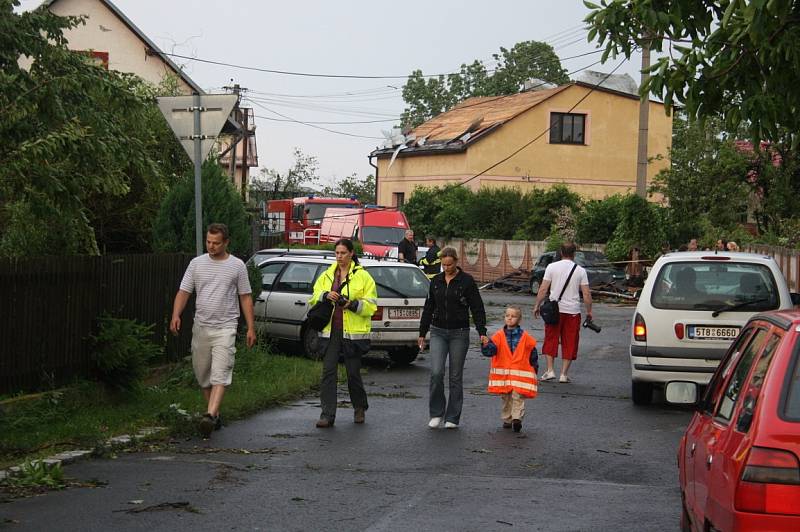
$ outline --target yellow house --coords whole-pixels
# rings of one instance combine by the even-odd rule
[[[64,31],[70,50],[85,51],[108,69],[134,74],[157,87],[167,76],[173,76],[177,81],[178,91],[186,96],[196,92],[204,95],[204,90],[177,65],[132,21],[111,0],[45,0],[43,4],[49,11],[60,16],[86,16],[86,23]],[[258,166],[255,127],[252,118],[252,109],[241,108],[235,110],[223,129],[223,137],[220,141],[219,152],[225,152],[231,142],[232,137],[247,137],[247,164],[243,165],[245,142],[238,141],[235,148],[236,154],[235,165],[232,165],[229,151],[219,161],[233,177],[236,188],[249,181],[249,168]],[[250,122],[242,118],[246,115]]]
[[[369,156],[377,158],[376,182],[378,204],[400,206],[418,186],[436,187],[459,182],[475,190],[481,187],[516,187],[523,191],[563,184],[584,197],[598,199],[617,193],[635,192],[636,186],[639,100],[636,95],[577,81],[559,87],[504,96],[470,98],[419,126],[406,136],[405,148],[398,151],[396,147],[377,149]],[[662,169],[668,167],[672,133],[672,120],[660,102],[649,101],[648,167],[647,174],[648,182]]]

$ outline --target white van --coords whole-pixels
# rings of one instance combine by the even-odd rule
[[[698,251],[666,254],[656,261],[641,292],[632,324],[630,351],[633,402],[638,405],[651,403],[654,384],[662,385],[669,381],[690,381],[703,385],[707,384],[724,354],[747,320],[757,312],[779,309],[788,309],[800,303],[800,295],[791,293],[777,263],[769,256],[745,253]]]

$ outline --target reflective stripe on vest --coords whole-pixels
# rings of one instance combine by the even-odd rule
[[[536,374],[529,362],[529,356],[531,351],[536,344],[536,340],[525,331],[512,354],[506,339],[505,331],[502,329],[493,335],[492,340],[497,347],[497,353],[491,360],[491,365],[488,388],[488,393],[499,394],[510,393],[514,391],[525,397],[533,398],[538,394],[538,383]]]

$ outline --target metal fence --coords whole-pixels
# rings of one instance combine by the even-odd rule
[[[192,256],[183,254],[150,255],[45,257],[13,259],[0,259],[0,285],[2,289],[0,300],[0,393],[11,393],[61,384],[76,376],[90,376],[91,335],[97,333],[97,318],[104,313],[120,318],[135,319],[146,324],[153,324],[153,341],[165,348],[165,358],[174,360],[189,353],[194,299],[184,313],[181,335],[173,337],[168,330],[173,300],[183,274]]]

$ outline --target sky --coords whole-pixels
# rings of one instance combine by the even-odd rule
[[[463,64],[479,58],[491,69],[492,54],[526,40],[544,41],[553,45],[568,73],[589,67],[601,54],[565,59],[595,50],[595,45],[587,42],[582,20],[588,13],[581,0],[482,0],[440,0],[428,3],[302,0],[287,1],[247,0],[224,2],[205,0],[111,0],[164,51],[192,58],[265,69],[315,74],[394,76],[387,79],[342,79],[267,73],[172,57],[208,93],[224,93],[223,87],[236,83],[247,89],[244,105],[255,108],[259,166],[284,172],[293,164],[293,147],[318,158],[322,181],[328,183],[355,173],[361,178],[374,172],[366,157],[383,142],[382,132],[397,124],[405,105],[400,91],[407,75],[419,68],[426,75],[455,72]],[[631,75],[638,82],[640,57],[636,54],[616,71]],[[619,58],[589,68],[608,73],[620,62]],[[41,0],[22,0],[24,10],[37,6]]]

